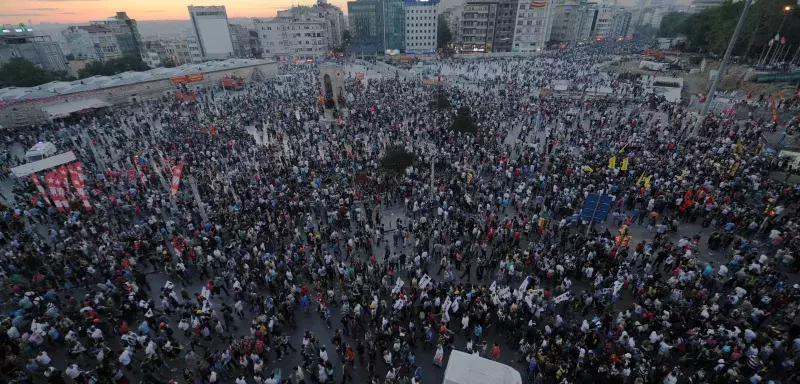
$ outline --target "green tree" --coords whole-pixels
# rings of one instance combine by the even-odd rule
[[[662,21],[659,35],[669,37],[681,34],[686,35],[689,50],[699,52],[706,52],[721,55],[726,49],[744,6],[743,2],[734,2],[727,0],[717,7],[709,8],[697,13],[682,17],[673,13],[667,14]],[[733,55],[748,57],[756,56],[761,52],[757,48],[762,48],[780,31],[780,35],[787,39],[786,44],[797,45],[800,41],[800,13],[793,2],[785,0],[759,0],[753,4],[747,16],[739,38],[734,47]],[[790,7],[790,11],[786,11],[786,6]]]
[[[80,78],[84,78],[94,76],[110,76],[129,71],[144,71],[150,68],[137,56],[129,55],[103,62],[98,60],[90,62],[82,69],[78,73]]]
[[[475,135],[477,132],[477,126],[472,116],[470,107],[463,106],[458,108],[455,118],[451,126],[451,129],[456,132],[467,134]]]
[[[444,15],[439,15],[438,21],[437,38],[437,46],[442,49],[446,48],[451,43],[452,39],[452,34],[448,24]]]
[[[402,174],[406,169],[414,164],[414,155],[408,152],[401,146],[391,146],[386,149],[384,156],[380,159],[380,167],[386,172]]]
[[[51,82],[58,79],[53,73],[44,70],[36,66],[29,60],[22,58],[11,58],[9,62],[0,67],[0,87],[32,87]]]
[[[445,91],[443,86],[441,84],[437,84],[434,99],[431,103],[433,107],[440,109],[447,109],[451,107],[451,104],[446,91]]]
[[[168,58],[162,61],[162,67],[167,68],[173,68],[177,66],[176,62],[171,58]]]
[[[351,32],[348,30],[344,30],[342,34],[342,41],[343,45],[348,46],[350,45],[352,37]]]
[[[682,22],[691,16],[691,15],[685,12],[671,12],[663,16],[660,26],[659,25],[658,37],[675,37],[682,33],[680,29]]]

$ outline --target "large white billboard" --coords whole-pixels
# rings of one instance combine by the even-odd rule
[[[195,20],[200,36],[206,56],[212,58],[225,58],[233,56],[233,48],[227,18],[208,18],[196,17]]]

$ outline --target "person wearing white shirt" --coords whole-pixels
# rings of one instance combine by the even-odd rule
[[[118,360],[123,366],[132,368],[132,364],[130,347],[126,347],[126,349],[121,353],[119,358]]]
[[[65,374],[74,380],[75,379],[82,373],[79,369],[77,365],[78,364],[72,364],[65,370]]]
[[[45,366],[50,365],[51,359],[48,354],[44,351],[40,351],[38,356],[36,357],[36,361],[40,364]]]

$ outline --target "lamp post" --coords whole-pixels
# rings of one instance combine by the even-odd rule
[[[724,74],[733,49],[737,41],[745,19],[751,4],[751,0],[746,0],[741,14],[735,29],[732,35],[722,61],[706,98],[706,100],[701,113],[690,136],[697,136],[697,135],[712,102],[720,81]]]
[[[775,39],[778,39],[773,42],[777,43],[779,41],[779,37],[781,33],[783,25],[784,25],[787,18],[790,15],[793,8],[787,5],[787,6],[783,7],[782,11],[784,12],[784,16],[778,30],[777,30]],[[770,53],[772,46],[770,48],[767,53],[763,59],[764,63],[762,64],[768,64],[772,61],[767,59]],[[781,48],[779,44],[773,53],[773,62],[778,50]],[[769,38],[772,40],[774,38]]]

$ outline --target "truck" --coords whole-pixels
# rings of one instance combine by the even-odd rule
[[[453,350],[450,356],[442,384],[523,384],[522,378],[519,372],[510,366],[478,356],[455,350]]]

